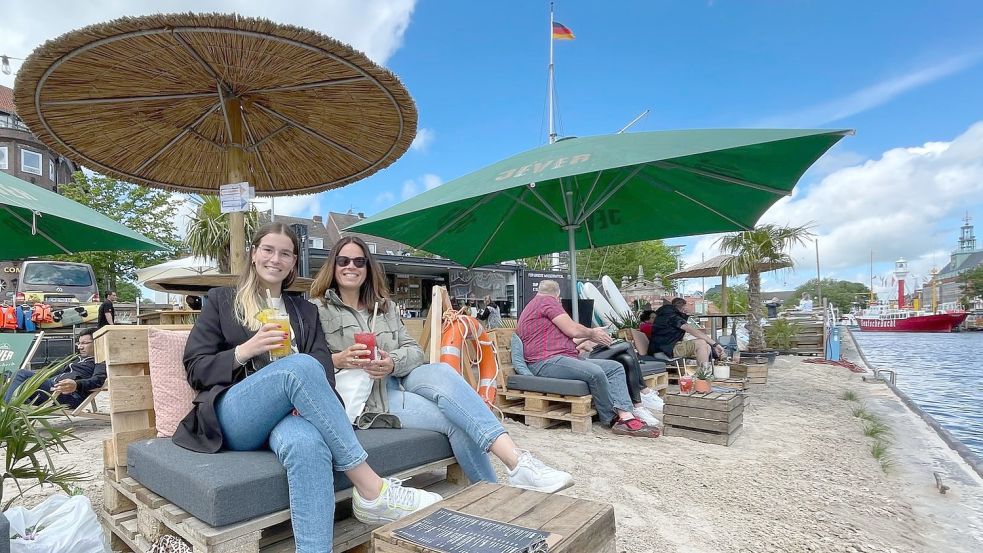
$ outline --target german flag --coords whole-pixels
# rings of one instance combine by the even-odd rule
[[[575,37],[573,33],[570,29],[563,25],[557,22],[552,22],[552,39],[557,40],[573,40]]]

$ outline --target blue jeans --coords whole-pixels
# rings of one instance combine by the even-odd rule
[[[481,398],[452,367],[444,363],[434,363],[420,366],[412,370],[409,375],[401,378],[388,378],[389,412],[400,419],[403,427],[437,431],[448,436],[454,454],[464,473],[472,483],[480,481],[496,482],[496,476],[487,453],[493,442],[506,431]]]
[[[594,405],[602,422],[609,423],[617,416],[615,408],[631,413],[633,406],[628,393],[624,368],[618,361],[601,359],[579,359],[561,355],[557,355],[528,365],[531,371],[538,376],[563,379],[580,380],[586,382],[594,400]]]
[[[4,402],[8,403],[20,386],[34,375],[35,371],[24,369],[20,369],[12,376],[11,381],[4,396]],[[56,378],[50,378],[43,381],[36,392],[28,400],[28,402],[38,406],[48,399],[51,395],[50,391],[56,382]],[[82,394],[77,391],[70,394],[60,394],[55,398],[60,403],[73,409],[79,406],[85,398]]]
[[[358,441],[341,403],[330,386],[320,363],[308,354],[295,354],[275,361],[231,387],[220,397],[216,409],[223,434],[225,448],[238,451],[258,450],[268,444],[286,470],[287,474],[292,524],[298,553],[319,553],[332,551],[335,503],[333,471],[348,471],[366,461],[367,454]],[[295,407],[301,416],[290,415]]]

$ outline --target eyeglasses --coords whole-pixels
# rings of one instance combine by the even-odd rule
[[[95,342],[91,341],[79,341],[78,340],[77,345],[82,346],[87,345],[91,345]]]
[[[257,248],[258,253],[267,258],[273,258],[277,253],[279,254],[279,258],[285,261],[291,261],[297,256],[292,252],[281,249],[278,253],[274,248],[267,246],[261,246]]]
[[[355,267],[360,269],[365,267],[368,261],[366,257],[358,256],[360,257],[350,257],[340,255],[336,257],[335,263],[337,267],[342,268],[348,266],[351,262]]]

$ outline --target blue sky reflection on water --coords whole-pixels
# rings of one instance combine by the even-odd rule
[[[983,369],[980,365],[980,355],[983,350],[983,332],[968,332],[945,334],[907,333],[873,333],[856,331],[853,335],[869,362],[879,369],[894,369],[897,374],[897,386],[957,438],[983,458]]]

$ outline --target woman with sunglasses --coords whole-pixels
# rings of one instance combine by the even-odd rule
[[[270,447],[286,469],[292,524],[297,552],[323,552],[332,550],[335,501],[333,471],[344,472],[353,484],[353,509],[357,518],[366,523],[389,522],[441,500],[440,495],[401,486],[400,480],[380,478],[366,462],[367,454],[358,441],[335,389],[334,368],[314,305],[284,292],[295,279],[299,247],[297,235],[284,224],[270,223],[258,231],[250,247],[251,260],[236,287],[212,288],[188,339],[183,359],[189,384],[198,392],[194,405],[173,436],[175,444],[197,452],[212,453],[222,450],[249,451]],[[289,334],[276,324],[259,321],[262,308],[274,308],[289,320]],[[276,359],[274,350],[281,350],[289,337],[290,351]]]
[[[573,484],[572,475],[546,466],[527,451],[519,449],[475,391],[449,365],[442,363],[424,364],[424,352],[404,327],[395,304],[390,298],[384,270],[360,238],[348,235],[335,244],[312,285],[311,301],[318,305],[321,322],[339,377],[372,382],[367,397],[345,398],[350,421],[360,428],[384,427],[434,430],[447,435],[456,458],[470,482],[498,480],[487,453],[492,453],[506,465],[510,486],[552,493]],[[355,342],[355,334],[370,331],[374,325],[376,350],[375,359],[365,344]],[[376,304],[379,312],[372,322]]]

